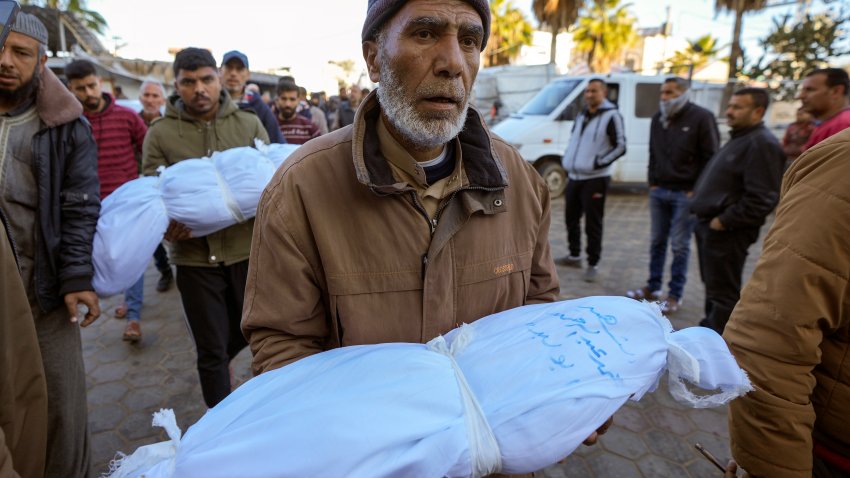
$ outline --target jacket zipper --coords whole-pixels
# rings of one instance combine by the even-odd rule
[[[439,206],[435,214],[434,218],[429,218],[424,208],[421,204],[415,191],[411,191],[414,204],[419,211],[429,224],[430,230],[430,236],[433,237],[441,215],[443,211],[459,192],[463,191],[478,190],[493,192],[502,188],[488,188],[477,186],[479,187],[472,187],[462,188],[454,191],[448,199]],[[422,270],[421,274],[423,282],[424,281],[429,261],[427,252],[421,257]]]

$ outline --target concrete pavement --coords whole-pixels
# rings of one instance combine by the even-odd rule
[[[83,351],[86,364],[90,421],[95,472],[105,472],[116,451],[131,452],[140,446],[168,439],[160,429],[151,428],[151,414],[161,408],[173,408],[183,432],[206,412],[201,395],[195,363],[194,345],[184,321],[179,295],[175,287],[163,294],[155,291],[158,272],[151,265],[146,274],[144,307],[142,313],[143,340],[134,346],[120,340],[125,322],[111,318],[111,314],[122,298],[116,297],[101,301],[105,316],[83,331]],[[597,446],[580,448],[563,462],[543,470],[543,476],[552,478],[571,477],[718,477],[721,473],[693,449],[693,444],[699,442],[725,462],[730,456],[725,408],[692,410],[676,404],[662,385],[661,390],[646,396],[639,402],[630,402],[615,415],[615,424]],[[573,298],[594,295],[623,295],[625,291],[644,285],[647,278],[650,227],[647,197],[644,191],[617,190],[610,195],[606,207],[604,242],[598,282],[584,283],[582,269],[559,268],[562,297]],[[696,261],[696,251],[693,245],[683,307],[670,319],[676,329],[696,325],[701,317],[703,290]],[[553,201],[552,222],[550,237],[554,256],[559,257],[567,253],[563,215],[564,200],[560,198]],[[233,362],[234,374],[239,384],[250,378],[250,355],[246,348]],[[750,249],[744,277],[749,277],[761,247],[761,240]]]

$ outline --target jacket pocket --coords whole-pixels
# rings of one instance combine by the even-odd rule
[[[420,269],[407,271],[377,272],[337,275],[329,275],[327,279],[328,284],[331,336],[331,340],[336,340],[340,346],[390,342],[420,342],[421,328],[422,286]]]
[[[463,312],[461,319],[468,322],[504,310],[524,305],[526,301],[530,277],[533,251],[529,250],[491,259],[474,264],[459,267],[457,273],[458,289],[458,310]]]

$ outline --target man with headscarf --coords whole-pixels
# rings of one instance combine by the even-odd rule
[[[661,88],[659,111],[652,118],[650,132],[648,178],[650,193],[649,201],[651,217],[650,274],[645,286],[627,292],[627,296],[637,299],[662,300],[662,281],[668,246],[672,242],[672,259],[669,289],[663,308],[666,313],[675,313],[682,301],[687,275],[691,236],[695,225],[694,216],[689,213],[689,200],[693,193],[696,182],[706,165],[718,149],[719,137],[716,120],[710,111],[691,102],[688,82],[678,77],[672,77],[665,80]]]
[[[19,13],[0,55],[0,137],[5,138],[0,155],[0,205],[9,220],[9,235],[14,242],[20,271],[34,320],[44,367],[47,389],[47,461],[43,474],[50,477],[87,477],[90,470],[90,441],[88,429],[85,374],[79,327],[88,325],[100,316],[99,302],[91,284],[93,276],[92,244],[100,208],[100,187],[97,172],[97,151],[90,126],[82,116],[83,106],[46,66],[48,31],[34,15]],[[77,305],[84,305],[88,310],[83,321],[79,323]]]

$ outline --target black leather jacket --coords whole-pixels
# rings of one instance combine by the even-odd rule
[[[88,121],[82,115],[82,106],[50,70],[45,67],[36,97],[36,109],[43,127],[31,138],[33,171],[38,189],[38,199],[36,224],[37,230],[34,255],[34,284],[36,300],[43,311],[48,312],[64,304],[64,295],[73,292],[94,290],[91,283],[94,274],[92,258],[93,241],[100,210],[99,191],[100,187],[97,172],[97,150]]]

